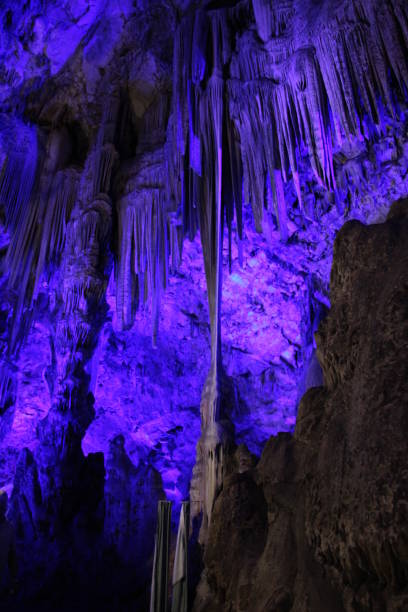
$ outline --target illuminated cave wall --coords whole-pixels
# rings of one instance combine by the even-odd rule
[[[226,377],[224,401],[235,428],[235,439],[258,455],[269,436],[280,431],[293,431],[299,399],[306,388],[319,383],[322,375],[314,354],[313,333],[330,306],[329,279],[334,235],[346,220],[355,218],[367,223],[383,221],[392,202],[408,193],[407,55],[408,19],[405,2],[312,2],[203,2],[190,7],[190,3],[60,1],[11,3],[0,8],[0,148],[2,225],[1,246],[0,486],[11,491],[21,449],[29,448],[39,468],[39,482],[45,500],[52,485],[45,465],[81,462],[101,450],[107,459],[114,437],[123,434],[125,451],[135,467],[154,468],[160,473],[167,498],[176,502],[187,497],[200,431],[200,399],[211,362],[211,331],[203,250],[212,294],[216,206],[225,218],[222,264],[221,354]],[[71,456],[57,440],[73,430]]]

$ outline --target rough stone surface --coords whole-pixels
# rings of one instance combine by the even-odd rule
[[[146,607],[154,534],[154,504],[164,495],[174,503],[173,528],[181,501],[192,494],[196,516],[210,523],[213,499],[221,485],[235,444],[246,443],[250,451],[259,455],[270,435],[294,429],[298,404],[304,390],[322,381],[313,334],[330,305],[329,280],[334,236],[346,220],[374,223],[384,220],[391,202],[408,194],[407,67],[408,15],[404,0],[340,0],[169,1],[165,0],[29,0],[0,4],[0,485],[10,492],[20,554],[21,597],[81,593],[85,575],[110,611],[116,604],[105,577],[111,571],[123,599],[116,606],[131,606],[131,599]],[[255,492],[243,475],[239,486]],[[335,376],[327,357],[327,377]],[[131,532],[140,551],[132,550]]]
[[[264,611],[402,611],[408,607],[408,548],[407,515],[408,469],[406,448],[408,389],[407,385],[408,329],[408,199],[394,203],[384,224],[367,226],[355,221],[345,224],[336,238],[331,278],[332,308],[316,334],[317,350],[324,374],[324,386],[310,389],[301,400],[294,436],[281,434],[269,440],[256,467],[240,473],[237,468],[224,481],[224,486],[215,503],[208,543],[204,556],[205,568],[193,610]]]

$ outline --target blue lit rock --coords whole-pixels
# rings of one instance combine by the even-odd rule
[[[56,526],[63,515],[81,567],[100,546],[94,567],[102,568],[104,545],[109,541],[108,569],[116,558],[133,564],[126,535],[144,530],[140,591],[145,606],[156,500],[164,493],[176,506],[189,495],[198,441],[202,434],[203,465],[197,465],[193,487],[201,504],[205,489],[206,445],[213,432],[215,447],[227,431],[235,433],[228,451],[242,443],[259,456],[270,435],[294,431],[298,405],[304,391],[321,383],[314,334],[330,307],[329,281],[334,238],[344,222],[352,219],[369,224],[384,220],[393,201],[408,194],[407,80],[407,10],[402,0],[358,2],[247,2],[50,1],[9,4],[0,8],[0,255],[2,266],[0,295],[0,485],[13,492],[15,518],[22,523],[20,551],[33,536],[22,499],[27,494],[40,535],[34,555],[44,560],[48,550],[55,570],[58,554],[71,558]],[[216,488],[221,488],[223,471],[231,457],[213,466],[219,477]],[[215,407],[211,431],[206,431],[209,408]],[[47,537],[57,529],[59,541],[48,547]],[[115,540],[113,534],[121,522],[128,524]],[[81,557],[82,535],[89,539]],[[126,517],[121,502],[133,508]],[[219,238],[224,217],[223,248]]]

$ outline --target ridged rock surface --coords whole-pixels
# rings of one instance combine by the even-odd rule
[[[408,610],[408,466],[406,437],[408,429],[408,200],[395,202],[384,224],[369,226],[353,221],[344,225],[335,241],[331,283],[332,308],[316,334],[318,354],[324,373],[324,387],[310,388],[301,401],[294,436],[282,434],[270,439],[257,466],[241,461],[246,452],[241,447],[235,468],[224,481],[224,487],[216,501],[205,556],[205,568],[194,607],[195,611],[308,612],[390,612]]]

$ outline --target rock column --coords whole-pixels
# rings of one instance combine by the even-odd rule
[[[23,451],[17,471],[12,503],[14,517],[19,526],[19,535],[29,564],[30,537],[40,538],[39,553],[48,572],[58,569],[59,559],[73,558],[73,563],[81,562],[75,552],[75,537],[79,548],[86,557],[86,548],[77,529],[82,524],[85,528],[84,534],[88,535],[87,523],[96,528],[96,514],[103,501],[104,469],[102,455],[85,458],[82,452],[81,443],[86,431],[94,416],[94,398],[90,390],[90,376],[88,369],[107,311],[105,296],[110,262],[109,245],[111,234],[112,204],[109,195],[112,174],[117,155],[113,143],[119,99],[113,94],[108,97],[109,103],[96,138],[85,164],[76,201],[68,224],[62,262],[61,305],[56,323],[55,341],[57,360],[51,407],[47,415],[40,423],[37,430],[39,445],[32,458],[28,450]],[[27,524],[26,503],[30,506],[31,525]]]

